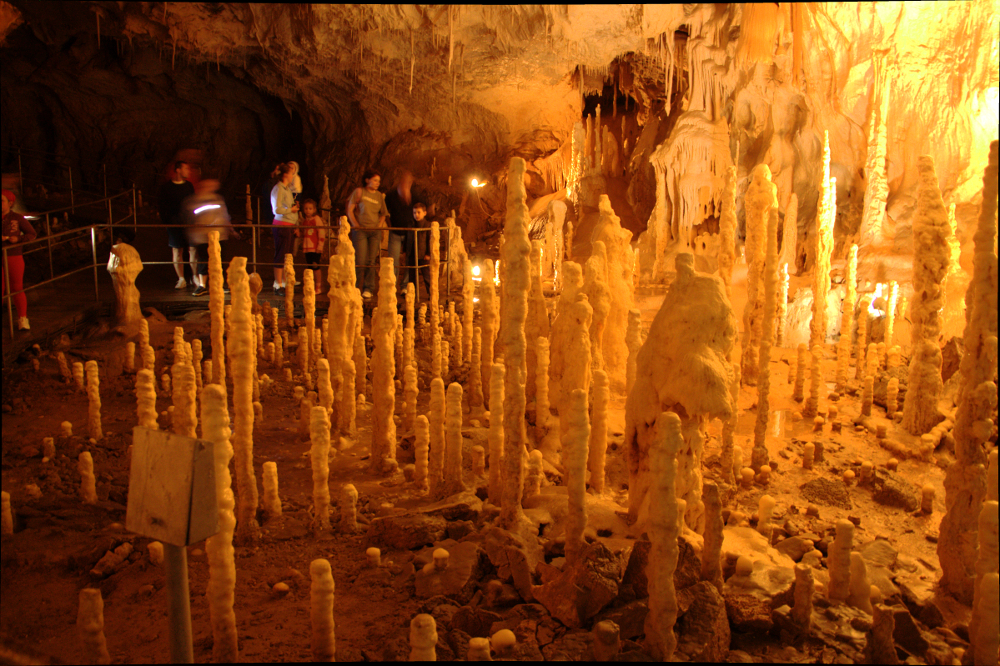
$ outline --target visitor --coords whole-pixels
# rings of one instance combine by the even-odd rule
[[[218,193],[219,181],[212,179],[200,180],[194,195],[185,200],[184,207],[188,224],[187,231],[187,238],[198,259],[197,270],[193,279],[196,286],[192,296],[202,296],[208,292],[208,271],[207,256],[210,231],[218,231],[220,241],[232,238],[239,238],[239,234],[232,228],[230,215],[224,200]]]
[[[419,262],[412,262],[421,264],[420,272],[428,297],[430,293],[430,269],[429,265],[430,255],[430,229],[432,222],[427,215],[427,206],[421,202],[416,202],[412,209],[412,215],[414,219],[414,226],[428,231],[417,232],[417,241],[416,256],[420,257]],[[445,234],[441,234],[440,244],[443,248]],[[443,252],[438,256],[445,256]],[[416,273],[415,267],[412,273]],[[418,288],[415,281],[415,288]]]
[[[363,177],[364,187],[358,187],[352,193],[347,203],[346,213],[352,228],[351,237],[356,253],[357,288],[362,291],[362,299],[370,299],[375,288],[377,279],[377,262],[380,252],[382,230],[386,228],[385,219],[388,212],[385,202],[385,196],[378,191],[381,181],[381,175],[374,171],[367,171]]]
[[[30,330],[27,314],[27,299],[25,293],[14,293],[23,291],[23,279],[25,267],[22,253],[24,244],[34,240],[38,236],[31,224],[20,214],[12,210],[17,198],[11,190],[2,190],[2,244],[5,251],[6,263],[3,267],[3,286],[5,295],[13,294],[12,298],[18,315],[18,330]]]
[[[294,195],[290,188],[294,178],[293,167],[286,162],[278,167],[279,180],[272,189],[270,195],[271,208],[274,215],[272,227],[273,238],[275,247],[274,258],[274,293],[278,296],[284,296],[286,284],[283,268],[286,254],[292,253],[295,228],[298,223],[299,206],[294,200]]]
[[[289,186],[289,188],[293,195],[295,202],[301,204],[300,199],[303,189],[301,179],[299,173],[300,168],[297,162],[289,160],[288,164],[292,166],[293,172],[293,179]],[[294,241],[294,248],[292,252],[293,256],[298,262],[302,241],[297,232]]]
[[[306,264],[308,268],[313,270],[315,283],[315,292],[318,296],[322,291],[322,265],[321,261],[328,231],[324,227],[326,223],[317,213],[318,207],[316,201],[307,198],[302,204],[303,216],[299,228],[296,232],[297,238],[301,239]]]
[[[172,259],[177,278],[175,289],[185,289],[187,285],[183,263],[183,252],[186,247],[189,251],[189,256],[194,282],[196,270],[196,260],[195,247],[189,247],[183,225],[182,208],[185,199],[194,194],[194,186],[187,180],[191,173],[188,163],[178,160],[173,166],[173,173],[170,180],[161,187],[158,201],[161,224],[168,225],[168,244],[172,251]]]
[[[411,268],[404,271],[401,264],[400,257],[401,251],[405,252],[408,264],[415,264],[416,248],[414,241],[414,232],[401,230],[417,227],[413,214],[413,206],[415,198],[412,192],[412,188],[414,180],[412,173],[408,170],[402,172],[397,187],[387,194],[385,201],[389,216],[390,229],[388,243],[389,254],[393,261],[397,276],[397,285],[400,291],[405,291],[406,282],[415,282],[415,269]]]

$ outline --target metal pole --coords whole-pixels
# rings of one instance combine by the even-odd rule
[[[100,299],[99,294],[97,262],[96,245],[96,226],[91,225],[90,229],[91,233],[92,247],[92,255],[95,293],[95,300],[99,302]]]
[[[137,207],[136,190],[135,183],[133,182],[132,190],[133,206],[133,229],[136,234],[137,232],[137,219],[138,211]]]
[[[187,554],[186,547],[169,544],[164,544],[164,562],[167,582],[169,634],[172,663],[194,663],[191,627]]]
[[[52,253],[51,230],[49,213],[46,213],[45,219],[47,240],[48,254],[50,269],[50,279],[54,279],[54,273]]]
[[[106,163],[102,165],[103,181],[104,193],[104,197],[108,197],[107,184],[107,180]]]
[[[252,236],[252,250],[253,268],[254,272],[257,272],[257,225],[251,226]]]
[[[72,170],[71,166],[67,166],[69,181],[70,190],[71,204],[72,211],[75,213],[75,198],[73,189],[73,185]]]
[[[12,304],[11,283],[8,267],[8,252],[6,247],[2,247],[3,265],[3,271],[5,291],[7,292],[5,297],[7,301],[8,309],[8,315],[11,337],[13,340],[14,334],[14,321]]]

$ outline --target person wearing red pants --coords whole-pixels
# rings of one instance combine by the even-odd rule
[[[16,196],[9,190],[2,190],[2,241],[7,261],[3,269],[3,287],[5,296],[8,288],[7,277],[10,279],[9,287],[10,293],[23,291],[24,262],[22,254],[22,245],[35,239],[37,234],[29,222],[22,216],[12,210]],[[27,299],[25,294],[17,293],[12,297],[17,310],[19,330],[30,330],[27,315]]]

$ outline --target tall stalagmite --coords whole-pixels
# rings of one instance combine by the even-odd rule
[[[836,217],[836,180],[830,178],[830,162],[829,133],[825,132],[822,176],[816,220],[816,231],[813,238],[814,242],[815,261],[813,279],[813,306],[810,324],[810,348],[825,344],[828,326],[827,307],[827,299],[830,288],[830,263],[833,246],[833,230]]]
[[[746,258],[748,267],[747,280],[747,303],[744,311],[743,324],[743,350],[741,368],[742,381],[746,386],[757,386],[759,371],[759,348],[763,330],[762,326],[763,310],[763,286],[761,278],[764,268],[765,238],[770,208],[777,206],[776,187],[771,181],[771,172],[767,165],[761,164],[754,168],[751,181],[745,196],[746,242]]]
[[[778,210],[772,206],[768,216],[766,232],[766,256],[762,277],[764,285],[764,305],[758,376],[758,399],[757,414],[754,432],[754,443],[751,455],[751,468],[759,473],[761,467],[769,464],[770,460],[765,440],[770,410],[770,374],[769,367],[771,350],[774,338],[774,327],[778,273],[777,266],[777,242]]]
[[[984,469],[987,459],[983,446],[990,433],[990,422],[997,406],[997,386],[993,383],[997,366],[998,312],[997,308],[998,264],[996,251],[997,213],[998,141],[993,141],[990,146],[989,163],[983,178],[983,198],[974,240],[973,274],[966,293],[966,326],[964,334],[965,353],[960,366],[960,383],[954,429],[955,461],[947,469],[945,479],[946,513],[941,522],[938,551],[942,572],[941,587],[967,602],[973,597],[975,549],[976,516],[987,491],[987,481]],[[996,471],[994,467],[992,482],[996,488]]]
[[[603,351],[603,340],[607,318],[611,308],[611,294],[606,283],[607,269],[607,253],[603,242],[597,241],[593,243],[591,256],[587,260],[584,267],[584,282],[582,291],[587,297],[593,312],[590,328],[591,370],[603,370],[605,366]]]
[[[482,271],[481,292],[481,344],[480,349],[481,361],[481,381],[483,390],[484,404],[492,406],[490,391],[492,386],[491,377],[491,372],[494,361],[494,345],[497,334],[496,295],[493,262],[487,259],[483,264]]]
[[[596,494],[600,495],[604,492],[605,482],[605,465],[608,442],[608,404],[610,395],[608,374],[602,370],[598,370],[593,373],[593,382],[591,391],[592,417],[587,465],[590,475],[590,484]]]
[[[254,426],[253,395],[254,355],[256,343],[245,257],[236,257],[231,260],[228,271],[228,283],[230,287],[232,304],[230,334],[228,338],[228,356],[230,360],[233,380],[234,430],[232,441],[234,447],[237,488],[237,540],[244,543],[257,540],[259,536],[259,526],[256,519],[258,495],[253,465],[253,432]]]
[[[524,178],[526,167],[523,158],[515,157],[510,160],[507,184],[507,212],[502,259],[505,270],[505,278],[501,285],[505,321],[501,322],[501,341],[504,352],[505,377],[504,428],[505,432],[503,494],[500,523],[505,529],[514,529],[524,520],[521,499],[523,480],[523,460],[525,441],[525,330],[530,274],[528,227],[529,217],[526,201]]]
[[[396,471],[396,430],[394,421],[395,403],[394,362],[394,333],[397,322],[397,312],[395,274],[392,260],[383,258],[380,267],[380,279],[377,310],[373,313],[372,336],[374,343],[372,358],[373,407],[371,457],[370,470],[377,474],[390,475]]]
[[[225,295],[223,289],[223,272],[218,231],[209,231],[209,307],[211,315],[211,328],[212,366],[213,376],[204,380],[220,386],[228,393],[226,382],[227,377],[225,360],[226,350],[224,339],[224,307]]]
[[[884,229],[886,217],[886,203],[889,191],[886,169],[887,143],[887,127],[886,123],[890,86],[886,83],[887,69],[885,53],[879,53],[873,59],[874,83],[868,137],[868,146],[865,173],[867,184],[864,196],[861,226],[859,232],[859,244],[868,248],[874,248],[881,244],[884,239]]]
[[[911,309],[912,333],[911,360],[901,426],[910,433],[919,436],[928,432],[944,418],[936,405],[943,391],[942,369],[942,355],[938,340],[941,330],[940,313],[944,305],[941,285],[947,273],[950,252],[947,240],[951,232],[947,212],[942,199],[932,157],[924,155],[918,159],[919,181],[917,206],[913,224],[914,244],[914,260],[913,275],[914,297]]]
[[[437,222],[432,222],[431,227],[429,245],[429,270],[430,274],[429,301],[432,358],[431,367],[431,377],[441,377],[441,362],[440,351],[441,343],[439,331],[440,321],[439,298],[440,252],[440,228]]]
[[[565,552],[567,565],[571,566],[578,563],[582,551],[585,546],[584,533],[587,524],[586,501],[586,477],[588,458],[588,441],[590,437],[590,428],[587,403],[588,399],[587,393],[581,389],[576,389],[570,394],[567,413],[563,416],[564,424],[561,432],[567,477],[568,507],[566,522]]]
[[[605,261],[606,274],[605,283],[610,295],[610,303],[602,339],[602,354],[604,361],[604,370],[608,373],[611,390],[622,393],[626,383],[626,366],[629,351],[626,342],[626,333],[628,326],[628,312],[635,307],[631,281],[633,255],[630,244],[632,232],[622,228],[620,219],[615,213],[607,195],[601,195],[598,202],[599,218],[592,234],[592,242],[602,242],[606,250]]]

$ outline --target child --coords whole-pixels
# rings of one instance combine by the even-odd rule
[[[322,269],[321,258],[323,253],[326,236],[325,221],[317,213],[317,204],[313,199],[308,199],[303,202],[304,216],[300,224],[300,229],[296,230],[296,236],[302,239],[302,246],[305,257],[305,263],[314,271],[315,285],[315,291],[317,295],[321,293],[322,277]]]
[[[420,258],[420,272],[426,291],[430,294],[430,270],[429,266],[430,256],[430,228],[433,220],[427,219],[427,210],[426,205],[417,201],[413,206],[413,216],[417,227],[429,230],[418,232],[418,243],[417,254]],[[445,233],[440,233],[441,248],[440,257],[446,257],[445,242]],[[419,289],[415,276],[417,269],[412,267],[411,272],[415,288]]]

